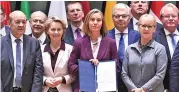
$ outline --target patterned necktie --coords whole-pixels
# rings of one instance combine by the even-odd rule
[[[21,40],[20,39],[16,39],[15,42],[17,43],[16,48],[16,72],[15,83],[17,87],[20,87],[21,85],[21,49],[20,42]]]
[[[123,37],[124,33],[120,33],[120,37],[121,36],[119,41],[119,45],[117,46],[119,46],[118,51],[118,55],[121,62],[123,61],[125,49],[124,38]]]
[[[77,38],[81,38],[82,37],[80,33],[81,31],[80,27],[79,29],[78,27],[75,31],[77,36]]]
[[[176,46],[176,42],[174,38],[175,34],[172,33],[168,35],[172,38],[171,39],[173,50],[175,50]]]

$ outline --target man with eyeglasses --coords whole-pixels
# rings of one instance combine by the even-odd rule
[[[49,40],[46,35],[45,32],[45,22],[47,19],[47,18],[46,14],[41,11],[36,11],[32,13],[30,19],[30,24],[32,32],[33,33],[28,35],[36,39],[40,42],[41,45],[46,44],[48,41],[49,43]]]
[[[149,10],[149,6],[148,3],[150,2],[144,1],[131,1],[130,7],[131,9],[132,16],[133,16],[130,21],[128,25],[128,28],[131,29],[138,31],[138,21],[140,17],[144,14],[147,14],[148,8]],[[156,27],[158,31],[162,26],[161,24],[157,23],[157,26]]]
[[[118,52],[118,56],[120,60],[118,61],[120,61],[120,65],[122,65],[122,61],[123,63],[125,48],[126,50],[127,46],[138,41],[140,37],[140,34],[138,32],[131,29],[128,29],[128,24],[130,20],[131,12],[130,14],[130,9],[127,5],[122,3],[120,3],[116,4],[113,8],[112,13],[112,18],[115,26],[111,31],[110,29],[107,35],[113,39],[117,41],[116,42]],[[117,78],[119,78],[118,81],[118,91],[121,92],[127,92],[127,89],[122,80],[120,76],[122,74],[118,74]]]
[[[84,14],[81,3],[78,1],[69,1],[66,8],[67,16],[68,19],[70,23],[68,26],[68,27],[64,36],[64,39],[67,44],[73,45],[75,39],[80,38],[85,35],[84,34],[82,31],[83,21]]]
[[[170,69],[171,59],[173,56],[173,54],[175,50],[176,45],[179,39],[179,33],[177,29],[177,27],[179,20],[178,14],[179,14],[178,8],[174,5],[174,4],[171,3],[167,4],[161,9],[160,14],[160,19],[163,24],[163,27],[153,35],[155,35],[155,40],[160,43],[164,45],[165,46],[168,59],[168,65],[164,81],[164,85],[165,89],[168,89],[169,91],[169,82],[170,84],[169,73]],[[175,80],[174,78],[171,80]],[[172,83],[172,85],[176,85],[174,84]],[[179,70],[177,71],[175,72],[178,72]],[[177,86],[179,87],[178,84]]]

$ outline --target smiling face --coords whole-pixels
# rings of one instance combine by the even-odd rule
[[[95,13],[93,14],[92,14],[89,20],[89,30],[92,32],[100,32],[102,25],[102,15],[99,13]]]
[[[9,25],[11,30],[12,35],[17,38],[18,38],[24,34],[26,27],[26,18],[25,14],[20,11],[15,11],[11,13],[10,16],[10,21]]]
[[[179,22],[178,14],[178,10],[172,7],[167,7],[163,9],[161,17],[161,21],[163,25],[163,27],[167,29],[168,31],[172,33],[173,32],[175,31]]]
[[[156,23],[154,17],[150,15],[142,15],[140,19],[139,20],[139,31],[141,35],[141,39],[147,39],[151,40],[152,38],[152,36],[156,29]]]
[[[55,41],[56,42],[61,41],[62,37],[64,33],[64,30],[61,23],[59,22],[52,22],[50,25],[48,30],[47,33],[49,36],[51,41]]]
[[[42,12],[38,11],[36,12],[34,12],[31,16],[30,24],[32,31],[32,32],[35,36],[38,35],[40,36],[45,30],[45,26],[44,25],[46,19],[46,15]]]
[[[124,31],[128,26],[129,20],[130,22],[130,17],[129,12],[127,8],[117,8],[114,10],[113,17],[113,21],[116,28],[120,31]]]

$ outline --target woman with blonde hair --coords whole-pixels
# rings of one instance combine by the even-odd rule
[[[70,54],[72,50],[72,46],[65,43],[63,39],[63,35],[64,35],[66,29],[66,25],[62,20],[57,17],[51,17],[53,18],[48,18],[48,19],[45,24],[46,28],[46,33],[50,40],[50,42],[45,45],[42,46],[42,54],[44,70],[44,81],[43,92],[72,92],[71,85],[72,80],[70,74],[69,76],[67,65]]]

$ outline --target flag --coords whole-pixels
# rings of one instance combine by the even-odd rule
[[[165,2],[163,1],[151,1],[150,4],[150,10],[149,14],[151,14],[156,17],[157,22],[161,24],[162,24],[160,20],[160,11],[165,4]]]
[[[53,16],[57,16],[61,19],[67,24],[67,19],[66,12],[65,2],[63,1],[51,1],[49,10],[48,15],[48,17]],[[67,25],[67,26],[68,26],[69,25]]]
[[[103,2],[103,6],[104,12],[103,10],[104,15],[104,19],[105,21],[107,30],[111,30],[114,26],[112,18],[112,9],[117,3],[117,1],[105,1]]]
[[[20,10],[25,14],[27,19],[28,19],[26,26],[26,29],[25,34],[27,34],[27,35],[32,33],[31,28],[29,22],[31,12],[30,9],[30,5],[29,1],[21,1],[21,5]]]
[[[84,18],[85,18],[87,14],[90,10],[90,5],[89,1],[81,1],[82,6],[84,13]]]
[[[0,1],[0,5],[3,7],[5,15],[6,15],[6,20],[4,22],[5,25],[8,25],[9,15],[11,13],[11,9],[10,2],[8,1]]]

